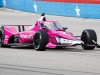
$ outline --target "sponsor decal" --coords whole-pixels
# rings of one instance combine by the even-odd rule
[[[20,37],[23,38],[32,39],[33,37],[33,35],[31,34],[20,34]]]

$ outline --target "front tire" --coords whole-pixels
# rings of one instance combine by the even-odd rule
[[[40,30],[36,32],[33,38],[33,43],[34,49],[36,49],[38,51],[45,51],[46,50],[46,46],[48,42],[48,35],[44,30]]]
[[[91,29],[87,29],[82,32],[81,39],[84,43],[83,45],[82,43],[82,48],[86,50],[93,50],[95,48],[95,44],[94,44],[93,39],[96,43],[97,41],[97,36],[95,31]],[[90,46],[90,45],[94,45],[94,46]]]

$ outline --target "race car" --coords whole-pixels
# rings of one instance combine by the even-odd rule
[[[38,19],[34,25],[5,25],[1,26],[0,31],[0,43],[1,41],[0,45],[1,47],[5,47],[20,46],[27,46],[32,47],[38,51],[45,51],[47,47],[48,48],[61,48],[70,47],[74,46],[81,45],[84,50],[93,50],[95,47],[100,48],[100,45],[97,44],[97,36],[95,31],[91,29],[89,29],[83,30],[83,31],[81,36],[74,36],[71,32],[67,32],[67,27],[63,27],[56,21],[50,21],[46,20],[45,13],[41,14],[41,16],[39,20]],[[29,28],[27,27],[30,26]],[[27,29],[24,28],[26,27]]]

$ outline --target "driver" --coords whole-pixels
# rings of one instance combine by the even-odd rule
[[[46,21],[45,13],[42,13],[40,19],[37,21]],[[35,25],[33,25],[26,30],[29,30]],[[46,27],[46,26],[45,25],[45,27]]]
[[[47,28],[47,26],[46,26],[42,23],[40,24],[41,28]]]
[[[43,13],[42,12],[41,17],[38,21],[46,21],[45,13]]]

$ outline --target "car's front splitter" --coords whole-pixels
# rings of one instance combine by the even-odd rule
[[[62,47],[69,47],[78,45],[82,45],[84,43],[80,40],[76,40],[69,43],[69,41],[67,44],[67,42],[64,44],[62,44],[58,43],[60,44],[55,44],[51,42],[49,42],[46,46],[47,48],[51,48]]]

